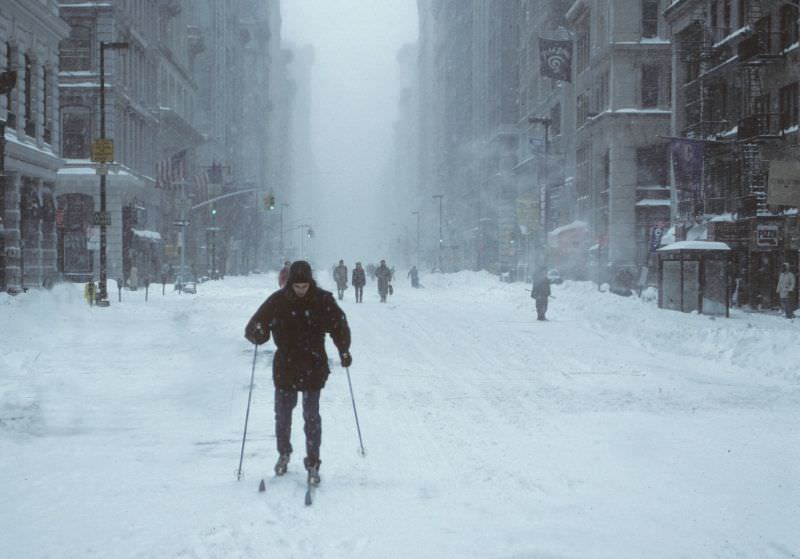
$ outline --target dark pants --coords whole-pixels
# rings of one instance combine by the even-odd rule
[[[792,299],[789,297],[780,299],[782,307],[784,311],[786,318],[794,318]]]
[[[548,298],[540,298],[535,299],[536,303],[537,319],[540,320],[544,320],[546,319],[545,315],[547,310],[548,304]]]
[[[292,450],[291,441],[291,435],[292,413],[297,403],[298,397],[298,392],[293,390],[286,390],[275,388],[275,428],[277,443],[277,449],[280,454],[291,454]],[[321,417],[319,413],[320,390],[316,391],[306,391],[302,392],[304,427],[306,438],[306,452],[307,458],[318,461],[321,442]]]
[[[356,302],[362,302],[363,296],[363,286],[355,286]]]
[[[345,287],[343,286],[337,286],[338,298],[340,300],[344,299],[343,298]]]

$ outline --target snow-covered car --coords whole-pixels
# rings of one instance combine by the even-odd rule
[[[193,294],[197,294],[196,282],[190,281],[191,282],[186,282],[183,286],[183,290],[182,288],[183,293]]]
[[[560,274],[558,270],[554,269],[550,269],[547,273],[547,278],[551,284],[559,284],[563,281]]]

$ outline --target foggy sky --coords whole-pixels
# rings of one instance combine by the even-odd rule
[[[329,267],[342,257],[351,269],[356,259],[365,263],[385,257],[390,260],[391,241],[403,230],[392,222],[411,221],[405,214],[396,216],[386,215],[387,169],[392,159],[392,123],[396,119],[399,88],[397,54],[401,45],[417,40],[417,13],[415,0],[282,0],[283,38],[294,44],[311,44],[316,49],[311,88],[312,104],[311,127],[313,151],[317,168],[316,196],[310,216],[295,206],[292,210],[292,218],[308,218],[315,229],[313,260],[317,266]]]

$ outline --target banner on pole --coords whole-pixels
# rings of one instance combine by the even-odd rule
[[[540,36],[539,41],[540,65],[540,75],[562,81],[571,82],[571,74],[572,54],[573,44],[571,40],[556,40],[541,38]]]

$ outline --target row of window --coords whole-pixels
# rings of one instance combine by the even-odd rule
[[[28,54],[24,54],[20,62],[19,57],[19,50],[9,42],[5,42],[3,46],[5,61],[5,71],[17,71],[17,86],[10,95],[6,95],[5,106],[7,113],[7,124],[11,127],[16,127],[18,123],[17,118],[21,116],[24,120],[24,131],[27,136],[35,138],[37,133],[35,120],[37,111],[37,103],[44,123],[43,138],[47,143],[51,142],[52,127],[50,122],[52,97],[54,93],[51,89],[54,82],[51,69],[44,65],[39,64]]]

